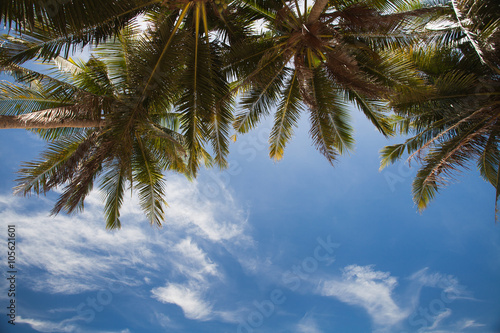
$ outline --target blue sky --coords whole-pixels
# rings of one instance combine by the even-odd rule
[[[500,332],[500,225],[494,221],[494,191],[474,169],[461,175],[458,182],[445,189],[422,215],[418,213],[411,199],[411,180],[415,170],[401,162],[379,172],[379,149],[397,139],[387,141],[357,111],[352,110],[357,142],[355,152],[340,158],[334,168],[312,147],[308,134],[309,125],[305,113],[282,161],[275,163],[269,159],[266,145],[269,124],[265,122],[254,132],[240,137],[231,147],[230,166],[226,171],[203,170],[196,181],[190,182],[177,175],[167,174],[167,216],[163,229],[151,227],[145,219],[134,196],[129,196],[123,209],[122,230],[106,231],[102,215],[102,199],[97,191],[89,196],[84,213],[74,215],[48,216],[57,194],[26,198],[11,195],[16,172],[21,162],[36,158],[45,145],[33,135],[21,130],[0,130],[0,194],[2,273],[7,278],[7,225],[16,225],[16,326],[7,323],[8,282],[5,277],[0,284],[1,332],[145,333],[150,332],[281,332],[286,333],[353,332]]]

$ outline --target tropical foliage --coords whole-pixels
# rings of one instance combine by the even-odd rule
[[[54,214],[64,209],[70,212],[83,206],[83,201],[100,174],[101,186],[108,198],[105,210],[110,228],[119,227],[118,216],[123,194],[128,184],[138,189],[142,205],[152,223],[160,224],[163,219],[164,194],[162,171],[171,169],[182,172],[190,177],[196,175],[201,161],[210,166],[213,160],[204,147],[210,142],[215,162],[223,168],[226,163],[228,132],[232,118],[230,107],[232,99],[228,82],[222,70],[223,41],[227,42],[245,31],[245,24],[235,27],[227,6],[200,2],[179,2],[166,5],[159,3],[138,8],[123,22],[118,30],[102,28],[110,22],[104,16],[102,24],[82,18],[81,26],[69,20],[64,30],[48,13],[16,22],[21,34],[4,36],[0,57],[2,70],[15,76],[22,84],[14,86],[4,82],[0,121],[36,129],[45,138],[51,140],[57,139],[39,161],[29,163],[22,169],[19,190],[25,194],[45,192],[57,186],[66,186],[66,190],[53,210]],[[64,72],[55,77],[23,68],[25,61],[32,59],[50,60],[56,57]],[[60,60],[59,55],[67,56],[73,47],[82,46],[90,42],[100,46],[94,56],[85,64]],[[141,21],[147,23],[146,32],[138,28]],[[222,14],[225,10],[228,14],[226,24]],[[62,6],[61,11],[77,9]],[[110,36],[106,43],[98,44]]]
[[[310,134],[317,149],[332,163],[336,157],[352,148],[354,143],[353,132],[349,119],[349,106],[352,102],[361,110],[381,133],[387,136],[393,132],[386,116],[388,109],[382,98],[406,89],[415,90],[422,84],[411,62],[400,49],[419,41],[417,31],[442,13],[443,7],[426,8],[414,3],[412,9],[406,1],[331,1],[326,10],[318,10],[321,1],[317,1],[310,9],[305,1],[303,8],[296,2],[277,2],[271,7],[266,0],[257,4],[263,13],[264,33],[243,39],[241,43],[231,44],[230,62],[232,71],[239,80],[236,89],[243,92],[241,99],[242,111],[237,114],[234,125],[237,132],[244,133],[252,128],[275,107],[274,124],[270,136],[270,156],[278,160],[282,158],[285,146],[290,139],[303,109],[308,109],[311,126]]]
[[[44,193],[58,186],[66,186],[52,213],[63,211],[71,212],[83,207],[84,198],[88,195],[97,179],[106,197],[105,212],[108,228],[120,227],[119,210],[123,201],[123,195],[129,186],[138,190],[141,205],[151,223],[160,225],[163,219],[164,199],[165,193],[163,175],[163,170],[172,170],[192,175],[187,165],[188,157],[184,136],[177,132],[179,125],[179,116],[169,109],[173,96],[168,88],[175,86],[176,77],[168,75],[156,75],[154,83],[148,82],[149,73],[143,61],[159,58],[161,46],[150,43],[165,29],[169,29],[169,21],[164,22],[139,38],[136,32],[130,30],[123,34],[113,43],[108,43],[105,48],[98,48],[93,56],[85,63],[56,58],[57,70],[54,75],[47,75],[17,67],[16,73],[24,84],[0,83],[4,95],[0,102],[3,113],[18,114],[22,112],[25,120],[41,122],[57,122],[59,118],[99,122],[97,126],[79,128],[63,127],[35,129],[45,138],[51,141],[47,151],[37,161],[26,163],[20,171],[21,176],[17,190],[25,194],[33,193]],[[173,73],[180,62],[169,59],[157,63],[166,72]],[[146,53],[140,51],[143,43],[151,46]],[[156,84],[155,89],[146,89],[150,84]]]
[[[161,224],[164,204],[163,171],[174,170],[195,177],[201,164],[225,167],[232,125],[238,135],[249,131],[274,110],[274,123],[269,140],[271,157],[280,160],[302,112],[308,110],[312,142],[331,164],[339,155],[353,148],[354,141],[349,105],[356,105],[384,136],[393,135],[395,127],[388,115],[391,106],[398,113],[401,132],[417,135],[402,145],[385,148],[385,161],[395,161],[407,150],[420,157],[423,151],[455,134],[463,126],[467,126],[484,112],[465,111],[457,118],[435,106],[446,108],[462,98],[460,87],[494,87],[498,66],[498,21],[492,13],[493,0],[482,6],[466,0],[424,5],[416,0],[318,0],[311,4],[306,1],[222,0],[62,0],[43,2],[31,0],[4,0],[0,5],[0,18],[15,30],[1,39],[0,70],[15,76],[19,84],[2,83],[0,98],[0,128],[13,127],[32,129],[51,142],[49,148],[38,161],[27,163],[21,171],[19,190],[24,194],[45,192],[59,186],[66,187],[53,212],[81,209],[85,198],[97,181],[106,196],[107,227],[119,227],[119,210],[125,189],[130,186],[138,190],[142,206],[152,223]],[[441,169],[432,169],[414,192],[422,208],[437,189]],[[483,173],[488,180],[497,179],[498,169],[491,171],[498,159],[496,136],[490,141]],[[56,61],[58,69],[51,73],[28,70],[25,62],[35,60]],[[70,53],[91,44],[96,52],[85,62],[69,60]],[[459,18],[456,25],[445,29],[428,29],[429,25],[451,16]],[[450,161],[432,150],[429,156],[448,165]],[[439,58],[449,67],[435,65]],[[459,63],[458,69],[450,70],[453,63]],[[476,13],[485,19],[474,20]]]
[[[459,169],[469,168],[474,160],[484,179],[495,187],[497,200],[500,193],[500,51],[500,3],[492,1],[453,0],[452,5],[455,15],[451,16],[446,27],[441,27],[452,37],[446,47],[437,48],[433,45],[411,49],[411,53],[425,80],[433,87],[427,93],[419,96],[407,94],[400,94],[393,97],[392,102],[399,117],[397,124],[402,133],[411,135],[404,143],[386,147],[382,152],[384,166],[401,158],[406,152],[410,154],[410,159],[417,159],[422,164],[413,183],[414,199],[420,210],[424,209],[439,190],[451,180]]]

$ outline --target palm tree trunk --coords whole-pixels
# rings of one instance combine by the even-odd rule
[[[10,116],[0,115],[0,129],[34,129],[32,128],[46,129],[67,127],[78,128],[83,128],[100,127],[104,125],[104,122],[101,120],[89,120],[67,119],[56,119],[48,121],[46,120],[31,119],[27,119],[26,115]]]
[[[317,0],[314,4],[309,15],[307,20],[307,24],[311,24],[317,21],[324,10],[328,3],[328,0]]]

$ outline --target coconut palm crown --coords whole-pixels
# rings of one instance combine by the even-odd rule
[[[0,108],[5,117],[16,117],[50,142],[48,149],[38,160],[24,164],[21,170],[17,190],[25,195],[31,193],[41,194],[61,185],[64,190],[54,208],[53,214],[63,210],[70,212],[83,208],[84,200],[98,181],[106,199],[104,208],[108,228],[120,228],[120,209],[125,191],[130,188],[137,190],[141,206],[152,224],[161,225],[164,218],[165,197],[164,170],[171,170],[191,176],[193,172],[188,168],[189,148],[184,137],[178,130],[181,117],[171,109],[172,100],[177,99],[178,78],[174,74],[178,72],[183,60],[181,53],[169,53],[168,57],[161,58],[161,44],[157,39],[164,33],[172,28],[172,20],[165,19],[144,34],[125,29],[116,41],[96,50],[87,62],[55,58],[57,66],[48,74],[32,71],[20,66],[15,67],[15,73],[22,82],[15,84],[5,81],[0,83]],[[153,82],[149,80],[151,62],[159,67]],[[73,122],[79,125],[69,125],[64,122]],[[62,126],[53,126],[60,121]],[[210,157],[206,154],[207,163]]]
[[[278,160],[282,158],[286,144],[291,138],[301,112],[307,108],[311,125],[310,134],[317,149],[332,163],[338,155],[350,150],[354,145],[353,130],[349,121],[349,105],[354,103],[384,136],[392,135],[392,129],[386,117],[387,108],[382,99],[400,90],[415,89],[422,83],[410,60],[399,50],[417,41],[416,34],[409,31],[432,20],[445,8],[428,8],[414,3],[412,8],[407,1],[317,1],[309,8],[306,1],[301,7],[297,2],[257,1],[255,6],[261,10],[264,29],[263,33],[246,38],[240,43],[231,45],[230,68],[239,81],[235,89],[242,92],[240,105],[243,110],[236,115],[234,126],[238,133],[244,133],[252,128],[275,107],[274,124],[269,138],[271,158]]]
[[[426,93],[419,96],[404,94],[395,95],[392,99],[392,104],[396,112],[400,117],[397,122],[401,133],[410,136],[404,143],[386,147],[382,151],[382,167],[398,160],[406,153],[410,154],[409,160],[416,159],[421,164],[413,183],[413,196],[419,210],[423,210],[442,188],[455,178],[457,171],[469,168],[475,163],[483,178],[495,187],[497,201],[500,195],[500,16],[500,2],[492,1],[453,0],[451,4],[455,14],[449,18],[447,30],[450,37],[448,47],[437,48],[432,45],[412,49],[410,52],[418,65],[421,75],[433,88]]]

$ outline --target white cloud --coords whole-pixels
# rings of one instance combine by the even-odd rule
[[[459,330],[463,330],[468,328],[481,327],[487,326],[484,324],[478,323],[474,320],[470,319],[465,319],[458,323]]]
[[[395,325],[407,317],[408,311],[399,307],[394,300],[393,295],[393,291],[397,284],[397,279],[391,276],[387,272],[374,271],[372,266],[363,266],[351,265],[344,268],[342,279],[334,279],[323,282],[320,291],[321,295],[334,297],[345,303],[352,305],[359,306],[365,309],[371,317],[375,325],[384,327]]]
[[[423,287],[427,287],[436,288],[442,289],[446,294],[448,299],[467,299],[471,300],[475,299],[471,296],[470,292],[466,291],[465,287],[459,284],[458,279],[452,275],[446,275],[439,273],[430,273],[428,267],[422,269],[411,275],[409,279],[418,285],[419,289]]]
[[[75,323],[80,318],[75,317],[63,320],[59,322],[53,322],[48,320],[44,320],[29,318],[25,318],[19,315],[16,319],[16,325],[22,324],[26,324],[30,326],[34,330],[38,332],[49,333],[132,333],[128,328],[126,329],[109,331],[97,330],[91,330],[83,328],[79,325]]]
[[[57,333],[62,332],[75,332],[77,326],[73,324],[69,324],[70,320],[66,320],[59,323],[50,322],[50,321],[39,320],[27,318],[23,318],[21,315],[16,318],[16,324],[27,324],[31,326],[35,330],[39,332]]]
[[[221,288],[224,275],[209,255],[211,251],[223,251],[237,260],[246,255],[241,249],[254,242],[247,234],[248,228],[245,215],[228,192],[222,189],[219,197],[208,198],[203,195],[199,183],[188,181],[180,177],[168,177],[166,220],[162,229],[152,227],[146,222],[136,197],[126,198],[121,213],[123,229],[116,231],[106,230],[102,214],[103,200],[99,193],[93,192],[87,197],[85,212],[69,216],[64,214],[48,216],[53,202],[46,198],[23,198],[0,194],[0,213],[2,217],[0,224],[15,224],[17,237],[17,266],[30,274],[24,274],[28,287],[36,291],[65,294],[74,294],[100,290],[114,282],[129,286],[150,285],[159,300],[178,304],[189,318],[203,320],[213,317],[234,320],[226,309],[213,309],[207,298],[206,291],[214,287]],[[158,288],[158,279],[166,280],[165,285]],[[33,325],[42,325],[43,322],[32,321]],[[1,281],[0,286],[7,282]]]
[[[299,333],[321,333],[322,331],[320,330],[316,321],[312,314],[308,312],[304,315],[296,326],[296,331]]]
[[[216,276],[220,275],[217,270],[217,266],[208,256],[204,251],[200,249],[196,243],[189,237],[174,246],[174,251],[182,256],[176,263],[177,269],[186,276],[203,281],[207,275]]]
[[[240,208],[226,189],[220,185],[219,194],[216,198],[207,195],[204,190],[206,183],[199,183],[198,181],[188,182],[178,177],[174,177],[167,182],[167,200],[169,207],[166,212],[166,226],[170,227],[187,229],[192,233],[196,234],[215,242],[231,240],[233,242],[251,242],[251,239],[245,236],[244,233],[247,226],[244,211]]]
[[[154,322],[159,324],[161,327],[169,329],[179,329],[179,327],[171,318],[164,314],[155,311],[154,314]]]
[[[387,272],[375,271],[372,266],[365,266],[351,265],[344,268],[342,278],[334,278],[324,281],[320,287],[320,294],[327,296],[332,296],[345,303],[364,308],[371,317],[377,332],[386,332],[391,331],[404,324],[403,320],[408,319],[410,325],[425,323],[425,327],[420,327],[419,332],[460,332],[468,326],[476,328],[474,320],[462,323],[460,328],[456,324],[452,327],[446,324],[453,313],[449,305],[453,300],[460,299],[474,300],[464,286],[460,285],[456,277],[439,273],[431,273],[428,268],[422,269],[408,277],[410,284],[398,294],[394,293],[399,281]],[[429,310],[430,304],[421,304],[420,296],[423,287],[443,289],[441,297],[445,297],[443,302],[439,299],[435,300],[443,304],[441,311],[433,312]],[[424,317],[420,311],[421,307],[426,311],[430,311],[429,315]],[[399,303],[395,300],[401,300],[405,303]]]
[[[433,330],[437,328],[444,319],[448,317],[452,314],[452,311],[450,309],[446,308],[444,311],[435,316],[433,324],[429,327],[429,330]]]
[[[197,286],[191,283],[185,284],[168,283],[165,287],[159,287],[152,290],[153,296],[155,298],[162,302],[175,304],[181,307],[186,317],[190,319],[201,320],[207,320],[211,318],[212,306],[202,298],[204,291]]]
[[[182,277],[188,281],[183,284],[168,282],[162,287],[153,288],[151,291],[154,298],[161,302],[174,304],[181,307],[186,317],[195,320],[208,320],[214,317],[213,307],[206,299],[206,292],[210,287],[212,282],[207,279],[210,277],[222,278],[222,276],[217,270],[217,266],[199,246],[189,237],[172,246],[174,255],[179,255],[179,258],[173,260],[173,264]]]
[[[451,309],[447,309],[435,317],[434,318],[434,322],[432,326],[420,328],[418,331],[420,333],[448,333],[471,332],[484,332],[484,330],[477,330],[486,326],[485,324],[478,323],[474,320],[470,319],[463,319],[457,322],[453,320],[448,320],[449,324],[443,324],[444,319],[450,317],[452,313]]]
[[[96,289],[103,280],[111,278],[109,273],[121,265],[132,266],[137,254],[137,249],[147,241],[147,234],[136,225],[118,232],[110,232],[105,230],[102,218],[98,219],[92,217],[96,210],[102,208],[90,205],[90,209],[79,215],[73,216],[61,215],[53,217],[49,216],[46,210],[27,212],[9,206],[0,208],[5,221],[13,221],[16,226],[17,242],[17,265],[24,269],[38,269],[37,275],[30,274],[32,288],[48,292],[73,294]],[[141,253],[143,262],[147,253]],[[121,281],[126,284],[131,281]]]
[[[425,267],[411,275],[408,279],[411,282],[407,293],[410,295],[412,312],[409,317],[409,324],[423,326],[417,331],[421,332],[444,333],[461,332],[465,330],[469,327],[478,327],[474,320],[459,320],[452,310],[454,300],[477,300],[472,297],[472,293],[466,290],[465,286],[460,285],[458,279],[452,275],[448,275],[437,272],[430,272],[429,268]],[[436,298],[425,301],[421,300],[421,293],[424,288],[433,288],[442,290]]]
[[[166,223],[163,229],[152,227],[147,223],[135,197],[126,199],[121,212],[123,229],[116,231],[106,230],[102,214],[103,200],[99,193],[93,192],[86,198],[86,207],[84,212],[69,216],[64,214],[48,216],[53,202],[46,198],[23,198],[10,195],[0,195],[0,212],[2,216],[1,224],[15,224],[17,236],[17,266],[24,269],[29,269],[37,272],[27,276],[32,289],[53,293],[72,294],[101,289],[103,284],[118,280],[124,285],[139,285],[151,280],[151,276],[166,267],[176,267],[181,275],[194,275],[201,281],[207,276],[220,276],[217,266],[197,244],[193,237],[201,240],[206,239],[212,246],[228,241],[224,246],[231,247],[240,240],[251,239],[245,233],[247,226],[242,212],[229,194],[223,191],[220,196],[211,200],[202,196],[197,183],[192,183],[180,177],[173,176],[168,179],[168,190],[167,201],[171,207],[166,209]],[[116,277],[112,273],[124,269],[130,269],[141,272],[144,276],[131,278],[126,274]],[[238,251],[228,251],[237,255]],[[25,208],[29,203],[30,209]]]

